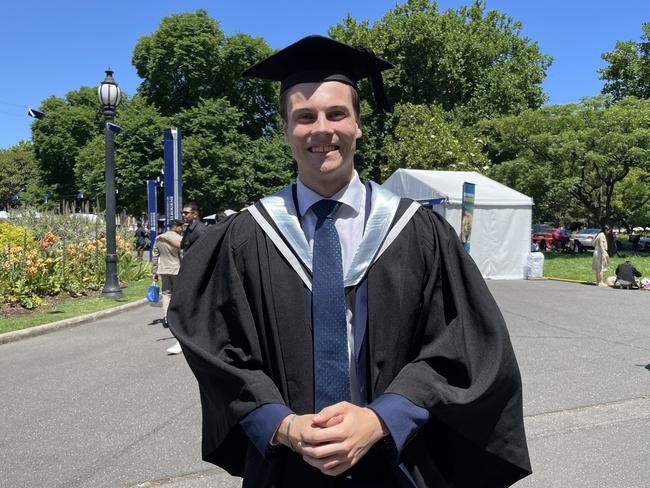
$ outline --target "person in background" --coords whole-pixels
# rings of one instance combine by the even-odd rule
[[[638,249],[640,240],[640,235],[636,233],[637,232],[633,230],[631,235],[629,237],[629,241],[632,245],[632,251],[637,253]]]
[[[600,231],[593,240],[594,250],[592,261],[592,269],[595,273],[596,277],[596,284],[602,287],[606,287],[608,286],[604,279],[604,273],[607,269],[609,260],[607,239],[606,235],[609,230],[609,226],[603,226]]]
[[[616,271],[616,280],[614,283],[614,287],[620,286],[623,288],[628,289],[631,287],[638,287],[638,281],[634,278],[639,278],[643,275],[632,264],[628,259],[625,262],[617,266]]]
[[[182,213],[183,219],[185,223],[185,228],[180,242],[174,241],[167,241],[164,237],[162,241],[180,249],[185,253],[187,253],[194,243],[206,233],[208,229],[206,225],[200,220],[199,209],[198,205],[194,202],[189,202],[183,206]]]
[[[146,247],[146,243],[147,233],[141,221],[137,221],[137,227],[135,233],[135,245],[137,253],[137,257],[141,259],[143,258],[144,251]]]
[[[160,277],[161,283],[163,318],[162,316],[164,326],[167,327],[167,312],[173,291],[175,280],[180,268],[181,260],[181,254],[180,249],[167,243],[166,241],[181,241],[181,234],[183,230],[183,223],[179,220],[171,220],[170,231],[162,234],[157,238],[153,248],[152,269],[153,278],[157,281]],[[164,241],[159,238],[164,236]]]
[[[171,239],[166,238],[164,234],[158,238],[163,242],[173,247],[182,251],[183,258],[195,243],[207,232],[208,228],[200,219],[198,205],[194,202],[189,202],[183,206],[182,214],[185,224],[185,228],[183,232],[181,240]],[[167,353],[171,355],[181,354],[182,350],[178,340],[176,343],[167,349]]]
[[[380,72],[393,66],[364,48],[354,47],[320,36],[309,36],[249,68],[244,75],[280,81],[280,109],[283,132],[298,167],[298,180],[275,194],[262,199],[218,225],[192,248],[184,259],[169,313],[169,326],[182,345],[184,355],[198,381],[203,415],[203,458],[244,479],[243,488],[440,487],[505,488],[531,472],[523,424],[520,374],[504,320],[482,277],[451,226],[438,214],[361,178],[353,166],[357,140],[362,136],[357,81],[370,77],[378,111],[388,108]]]

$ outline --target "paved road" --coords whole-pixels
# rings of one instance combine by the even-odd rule
[[[96,488],[101,487],[154,487],[191,488],[240,486],[240,481],[199,460],[200,413],[195,382],[182,357],[164,354],[172,340],[168,331],[153,323],[161,309],[144,306],[91,324],[0,346],[0,487]],[[489,282],[507,320],[523,374],[526,423],[535,474],[517,484],[517,488],[650,487],[650,462],[648,454],[650,423],[650,293],[597,288],[583,285],[546,281]]]

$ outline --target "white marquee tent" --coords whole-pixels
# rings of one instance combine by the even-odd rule
[[[470,242],[470,253],[485,279],[523,279],[528,255],[530,251],[533,200],[529,197],[476,172],[399,169],[384,182],[383,186],[399,195],[417,200],[445,199],[444,203],[433,207],[449,221],[456,231],[460,231],[462,208],[463,182],[475,183],[475,207]]]

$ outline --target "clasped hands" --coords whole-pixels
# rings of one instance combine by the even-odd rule
[[[327,475],[336,476],[346,471],[357,463],[377,441],[390,433],[380,418],[372,409],[357,406],[347,402],[341,402],[325,408],[317,414],[287,416],[281,423],[273,440],[289,447],[302,456],[304,461]],[[288,429],[290,438],[286,437]]]

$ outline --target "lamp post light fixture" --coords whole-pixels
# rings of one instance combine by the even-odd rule
[[[98,96],[105,119],[104,133],[105,137],[105,184],[106,204],[105,208],[106,216],[106,273],[105,284],[100,296],[107,298],[122,298],[122,293],[118,279],[116,244],[116,229],[115,214],[116,210],[115,169],[115,149],[114,140],[115,134],[121,131],[120,127],[112,123],[116,109],[120,102],[120,90],[112,75],[113,71],[109,68],[106,72],[106,77],[98,87]]]

